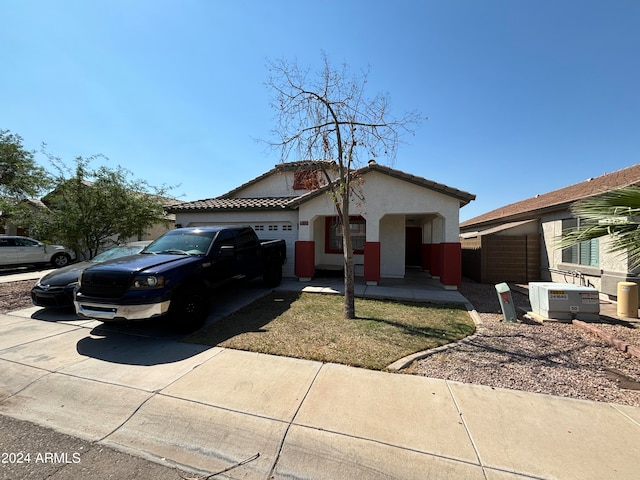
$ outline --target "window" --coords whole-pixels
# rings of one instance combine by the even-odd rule
[[[567,263],[589,266],[599,266],[599,243],[598,239],[592,239],[580,243],[580,244],[567,248],[562,251],[562,262]],[[580,225],[579,219],[567,219],[562,221],[562,227],[563,231],[570,228],[575,228]]]
[[[254,228],[255,231],[264,231],[264,225],[255,225]]]
[[[338,217],[327,217],[325,228],[325,253],[343,253],[343,240],[342,229]],[[366,237],[366,221],[362,216],[350,217],[349,223],[351,234],[354,253],[359,254],[363,254]]]
[[[31,239],[25,238],[16,238],[15,241],[16,246],[28,247],[37,246],[39,245],[39,243]]]
[[[219,251],[222,246],[235,246],[235,240],[233,232],[230,230],[221,230],[218,234],[216,238],[216,249]]]
[[[269,225],[268,228],[269,231],[276,231],[278,230],[278,226],[276,225]]]
[[[283,225],[283,231],[292,231],[293,229],[291,224],[287,224]]]
[[[236,242],[238,249],[253,248],[257,247],[257,243],[256,238],[254,233],[247,229],[238,232],[236,239]]]

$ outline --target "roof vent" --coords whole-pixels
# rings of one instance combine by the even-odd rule
[[[369,165],[373,165],[378,163],[374,160],[374,159],[370,159],[368,162]]]

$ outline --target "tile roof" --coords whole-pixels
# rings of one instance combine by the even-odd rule
[[[463,202],[462,206],[467,204],[476,198],[477,195],[461,190],[430,180],[420,177],[395,169],[378,164],[375,162],[370,162],[367,166],[357,171],[377,171],[415,184],[459,199]]]
[[[168,207],[167,211],[174,213],[189,211],[214,211],[245,210],[269,210],[290,208],[291,201],[298,197],[278,197],[244,198],[219,198],[214,198],[190,202],[186,202]]]
[[[499,222],[512,221],[528,218],[548,212],[566,209],[575,201],[632,185],[640,184],[640,163],[632,166],[578,183],[573,185],[504,206],[461,223],[459,227],[466,229],[494,224]]]
[[[417,185],[432,190],[457,198],[461,201],[461,206],[466,205],[477,197],[473,194],[442,184],[395,169],[377,164],[375,161],[370,161],[368,165],[353,171],[353,176],[359,176],[374,171],[388,175]],[[293,205],[298,205],[330,189],[330,185],[326,185],[316,190],[307,193],[291,201]]]
[[[305,161],[277,165],[272,169],[248,182],[216,198],[187,202],[167,207],[167,212],[174,213],[189,211],[227,211],[236,209],[253,210],[294,209],[301,204],[327,191],[330,187],[326,185],[318,189],[296,197],[230,198],[247,187],[273,174],[310,165],[314,166],[323,161]],[[354,171],[354,175],[362,175],[372,171],[379,172],[458,199],[463,206],[475,199],[475,195],[430,180],[377,164],[371,161],[368,165]],[[323,162],[322,166],[335,166],[335,162]]]

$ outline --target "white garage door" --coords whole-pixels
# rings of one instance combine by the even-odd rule
[[[288,277],[294,277],[295,249],[295,242],[297,238],[297,232],[294,225],[289,222],[274,222],[270,223],[259,223],[251,224],[257,235],[261,240],[278,239],[284,239],[286,243],[287,255],[287,260],[283,268],[283,276]]]
[[[295,259],[295,242],[297,238],[296,226],[289,222],[242,222],[236,224],[244,226],[248,225],[252,227],[260,240],[265,240],[284,239],[286,244],[287,258],[286,262],[283,267],[283,276],[288,277],[294,277]],[[190,222],[188,226],[206,226],[229,225],[234,225],[233,222],[216,223],[214,222]]]

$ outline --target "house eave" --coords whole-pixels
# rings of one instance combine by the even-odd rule
[[[496,218],[480,222],[469,223],[463,222],[460,226],[460,231],[463,232],[475,230],[481,228],[483,229],[505,223],[517,222],[522,221],[539,219],[544,216],[555,213],[568,211],[571,205],[571,202],[565,202],[560,204],[554,205],[539,209]]]

